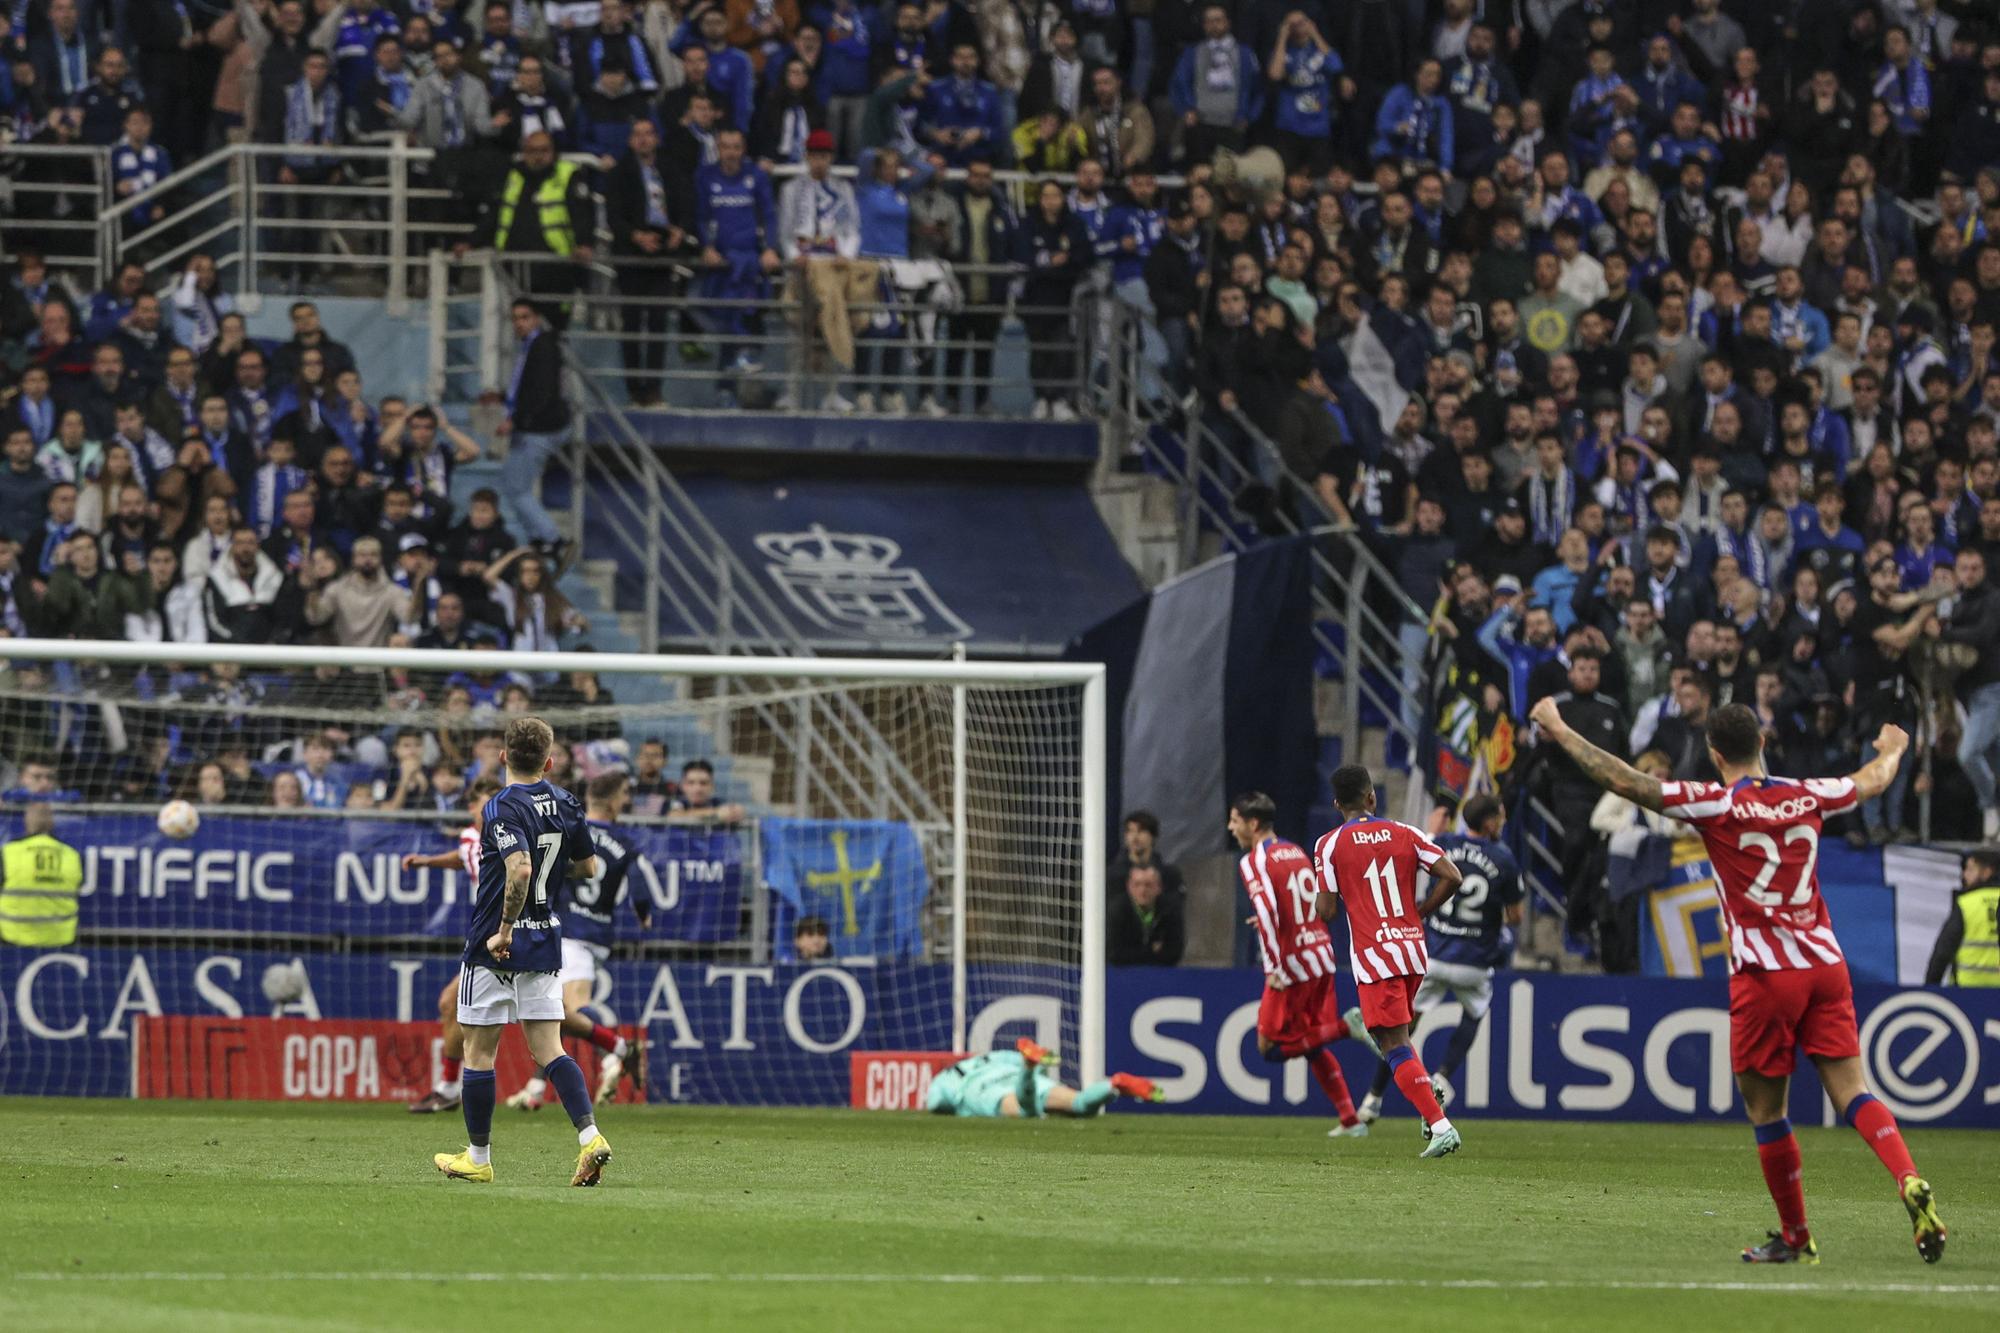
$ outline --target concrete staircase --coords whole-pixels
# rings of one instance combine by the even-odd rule
[[[1091,484],[1091,494],[1097,509],[1123,555],[1147,587],[1153,587],[1181,571],[1181,542],[1174,486],[1161,477],[1138,473],[1111,472]]]

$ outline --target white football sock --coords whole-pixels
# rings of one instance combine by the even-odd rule
[[[588,1146],[599,1134],[594,1122],[582,1126],[578,1131],[578,1139],[580,1146]]]
[[[477,1145],[469,1145],[467,1150],[469,1158],[474,1165],[482,1166],[490,1164],[490,1145],[481,1146]]]

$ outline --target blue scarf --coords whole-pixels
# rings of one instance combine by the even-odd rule
[[[650,94],[658,91],[658,78],[643,42],[636,32],[627,32],[625,37],[628,65],[634,84]],[[588,49],[590,83],[594,84],[602,72],[605,38],[601,33],[592,39]]]
[[[297,145],[323,145],[338,142],[341,105],[338,89],[330,82],[321,90],[316,105],[307,82],[303,78],[288,87],[286,95],[286,142]],[[285,161],[296,166],[318,166],[323,159],[313,154],[288,154]]]

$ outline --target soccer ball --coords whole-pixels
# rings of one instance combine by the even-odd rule
[[[267,966],[261,977],[261,990],[265,997],[274,1007],[274,1011],[301,998],[305,993],[307,986],[307,974],[302,960],[295,958],[287,963],[274,963]]]
[[[194,806],[186,800],[173,800],[161,807],[157,819],[157,825],[161,834],[173,839],[185,839],[192,836],[199,828],[201,818]]]

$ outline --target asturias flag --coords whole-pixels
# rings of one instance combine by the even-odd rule
[[[825,919],[836,956],[911,957],[922,951],[921,913],[930,885],[919,839],[907,824],[889,821],[849,821],[766,819],[762,823],[764,876],[780,903],[774,918],[774,937],[781,956],[789,956],[793,927],[800,916],[816,915]]]

